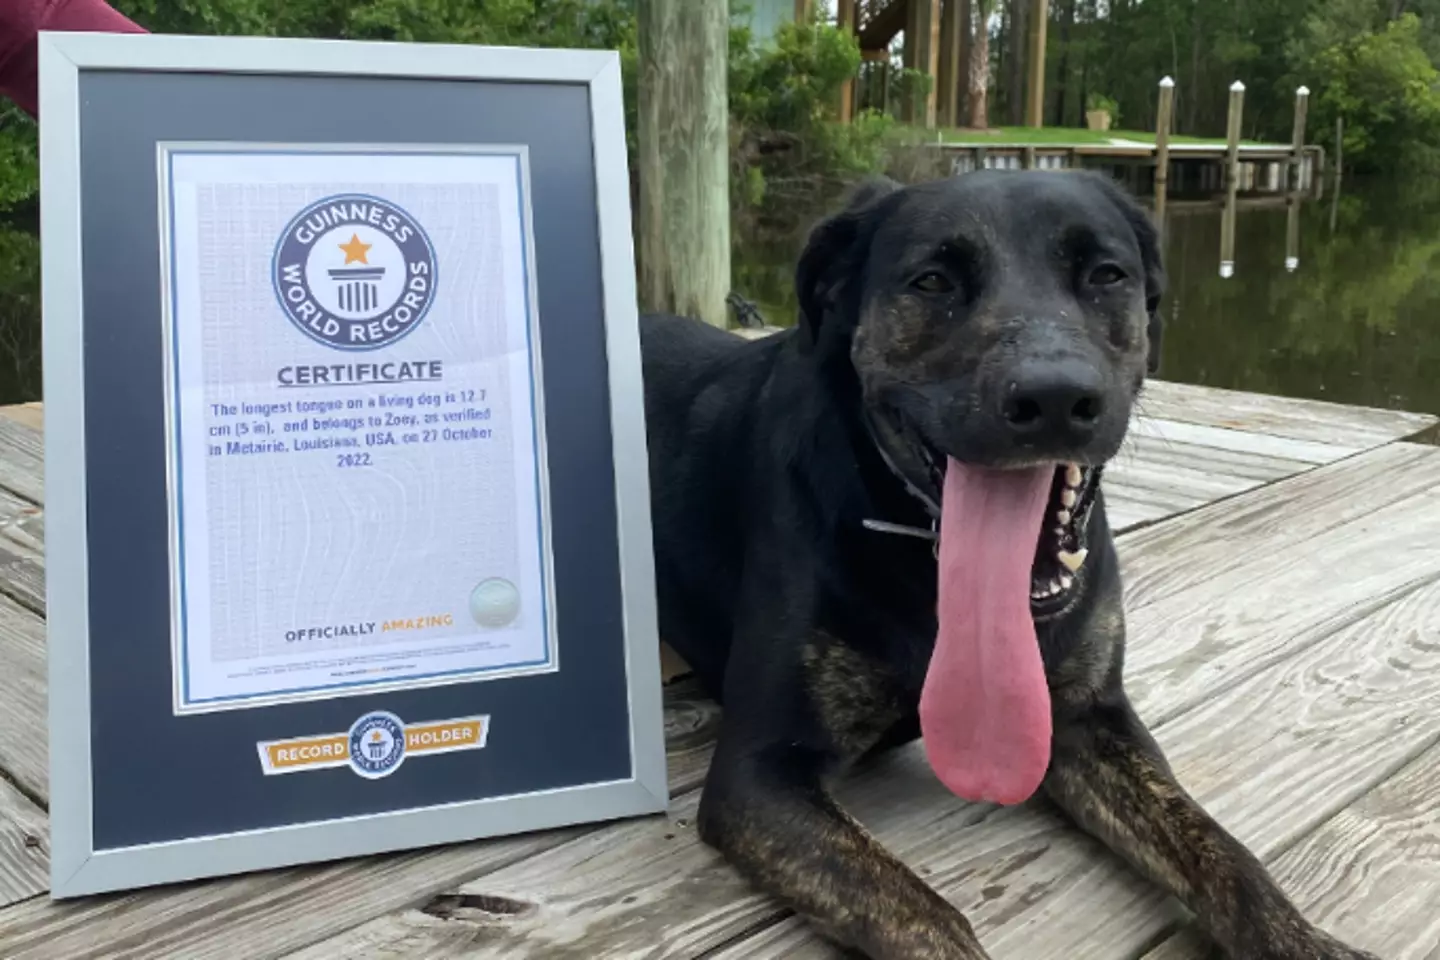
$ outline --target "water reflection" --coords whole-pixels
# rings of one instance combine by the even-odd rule
[[[1206,201],[1169,197],[1163,234],[1170,287],[1163,307],[1167,316],[1163,378],[1196,384],[1440,414],[1440,184],[1347,181],[1340,192],[1329,187],[1323,196],[1238,197],[1234,206],[1233,277],[1220,276],[1225,195]],[[790,324],[794,315],[793,266],[807,228],[823,211],[768,211],[765,219],[737,223],[732,286],[759,304],[773,324]]]

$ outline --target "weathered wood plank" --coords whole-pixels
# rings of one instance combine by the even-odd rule
[[[48,797],[48,758],[46,637],[44,623],[38,615],[5,596],[0,596],[0,770],[31,796]]]
[[[1177,582],[1194,583],[1198,578],[1223,575],[1235,560],[1247,559],[1264,567],[1270,562],[1263,552],[1274,536],[1293,542],[1328,538],[1337,528],[1364,520],[1375,512],[1401,502],[1422,502],[1433,488],[1440,465],[1440,448],[1411,444],[1392,444],[1340,463],[1294,477],[1222,503],[1203,507],[1185,516],[1126,535],[1122,555],[1122,575],[1126,585],[1127,609],[1133,610],[1158,599],[1167,598]]]
[[[427,904],[436,893],[599,828],[577,827],[495,840],[424,849],[396,855],[351,860],[58,903],[38,898],[0,910],[0,942],[5,960],[130,960],[183,957],[187,960],[233,960],[239,943],[247,960],[276,957],[342,931],[375,916],[415,904]],[[667,690],[666,728],[671,793],[680,795],[698,786],[707,767],[719,712],[713,703],[697,696],[693,684],[680,683]]]
[[[1387,960],[1440,960],[1440,823],[1440,746],[1433,746],[1404,769],[1324,823],[1269,864],[1277,878],[1311,919],[1345,939],[1360,942]],[[1188,928],[1145,955],[1144,960],[1207,960],[1210,948],[1207,942]]]
[[[1413,435],[1435,424],[1435,416],[1383,409],[1351,406],[1326,401],[1272,396],[1157,380],[1148,381],[1139,404],[1142,415],[1196,424],[1364,449]]]
[[[1305,461],[1270,455],[1231,450],[1132,433],[1127,436],[1127,440],[1110,468],[1123,467],[1136,463],[1157,463],[1183,470],[1197,470],[1268,482],[1280,479],[1309,469],[1315,465]]]
[[[0,416],[7,417],[31,429],[38,431],[43,431],[43,404],[39,402],[28,402],[19,404],[0,406]]]
[[[1256,454],[1317,464],[1325,464],[1369,449],[1371,445],[1356,445],[1298,439],[1148,416],[1133,419],[1131,428],[1136,438],[1148,439],[1161,443],[1182,443],[1240,453]]]
[[[1440,646],[1409,648],[1440,610],[1440,551],[1429,551],[1421,577],[1397,584],[1395,602],[1355,624],[1346,619],[1351,597],[1340,596],[1318,612],[1306,594],[1278,594],[1260,577],[1245,585],[1213,584],[1202,607],[1247,610],[1275,606],[1280,616],[1231,618],[1236,648],[1265,641],[1271,631],[1309,631],[1266,667],[1236,681],[1243,665],[1233,661],[1227,671],[1192,675],[1193,690],[1181,690],[1190,712],[1175,712],[1146,685],[1136,704],[1148,719],[1171,717],[1158,734],[1185,780],[1228,825],[1260,843],[1282,844],[1319,822],[1440,733],[1440,715],[1396,721],[1440,693]],[[633,823],[577,841],[471,882],[454,895],[477,904],[494,897],[524,905],[514,916],[435,916],[409,911],[374,921],[300,954],[295,960],[371,956],[517,956],[527,949],[562,959],[605,954],[642,957],[688,956],[719,948],[757,927],[766,931],[716,956],[831,956],[803,924],[785,920],[778,905],[757,897],[700,844],[688,824],[696,797],[678,806],[671,824]],[[964,803],[946,793],[930,773],[917,746],[897,753],[842,787],[843,798],[886,843],[965,908],[1002,957],[1125,956],[1108,946],[1123,941],[1138,951],[1175,919],[1158,896],[1092,841],[1070,830],[1043,808],[998,811]],[[1165,643],[1161,630],[1203,639],[1211,621],[1194,614],[1178,623],[1155,622],[1135,633],[1137,647]],[[1262,556],[1291,532],[1284,523],[1266,525],[1268,542],[1251,545]],[[1326,487],[1313,484],[1291,511],[1303,511],[1324,500]],[[1399,531],[1376,524],[1369,533],[1380,544]],[[1391,661],[1403,653],[1414,669],[1397,671]],[[1439,504],[1429,508],[1432,522],[1440,522]],[[1204,538],[1205,528],[1192,526],[1192,539]]]
[[[0,778],[0,908],[35,896],[48,890],[49,876],[47,815],[9,782]]]
[[[33,503],[42,504],[44,499],[43,482],[43,439],[41,433],[10,418],[0,417],[0,486]]]

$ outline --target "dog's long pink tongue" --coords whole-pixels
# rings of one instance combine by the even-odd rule
[[[926,756],[938,777],[952,792],[966,799],[1011,804],[1026,800],[1038,787],[1048,766],[1051,740],[1050,700],[1030,607],[1031,568],[1054,472],[1052,467],[1001,471],[967,466],[949,459],[944,487],[939,542],[938,635],[921,695],[919,711]]]

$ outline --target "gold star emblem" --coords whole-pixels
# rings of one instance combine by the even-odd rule
[[[357,234],[353,234],[349,243],[337,245],[346,255],[344,264],[347,265],[353,262],[357,262],[368,265],[367,252],[373,244],[363,244],[359,239]]]
[[[372,733],[371,738],[373,742],[380,743],[383,739],[381,732],[377,730]]]

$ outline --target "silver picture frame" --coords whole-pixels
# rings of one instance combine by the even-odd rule
[[[43,345],[51,847],[51,895],[56,899],[437,845],[660,812],[668,807],[648,475],[620,59],[615,52],[253,37],[210,37],[46,32],[39,37]],[[97,849],[94,834],[92,714],[89,485],[104,481],[87,477],[81,150],[104,150],[103,143],[81,143],[81,79],[87,72],[169,74],[317,76],[572,85],[587,90],[598,235],[609,409],[603,413],[611,436],[631,776],[568,787],[132,845]]]

